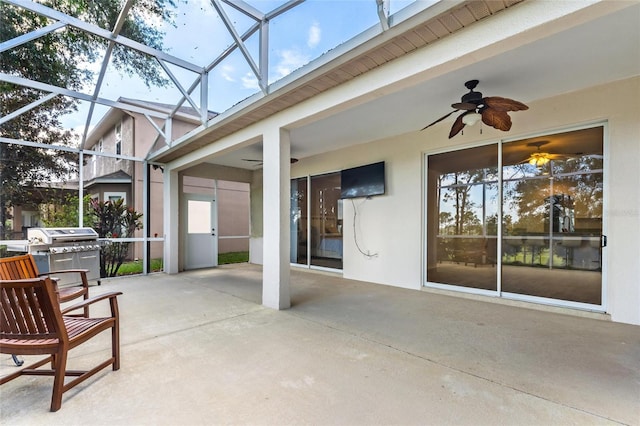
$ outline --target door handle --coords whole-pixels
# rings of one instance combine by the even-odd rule
[[[600,238],[600,246],[602,247],[606,247],[607,245],[607,236],[605,235],[601,235]]]

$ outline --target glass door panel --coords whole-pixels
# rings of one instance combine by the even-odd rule
[[[311,177],[310,210],[310,238],[309,243],[310,265],[338,269],[342,269],[342,209],[340,197],[341,193],[341,182],[340,173],[329,174]]]
[[[454,152],[428,156],[428,201],[427,282],[460,286],[496,291],[497,287],[497,232],[499,197],[497,178],[498,149],[496,144]]]
[[[603,186],[602,160],[603,144],[602,127],[546,136],[544,140],[530,139],[504,144],[503,149],[502,292],[512,293],[598,305],[602,304],[601,250]],[[532,153],[546,156],[547,160],[536,164],[530,164],[529,160]]]
[[[298,264],[307,265],[308,261],[307,255],[308,251],[308,219],[307,206],[308,202],[307,193],[307,188],[308,178],[292,179],[291,190],[291,253],[290,262]]]
[[[335,269],[342,269],[343,248],[342,231],[342,209],[340,173],[332,173],[309,178],[301,178],[292,180],[291,191],[291,263]]]

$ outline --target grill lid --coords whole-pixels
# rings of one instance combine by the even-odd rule
[[[97,232],[91,228],[84,227],[82,228],[29,228],[27,231],[27,236],[30,244],[55,244],[56,242],[69,241],[79,241],[96,240],[98,236]]]

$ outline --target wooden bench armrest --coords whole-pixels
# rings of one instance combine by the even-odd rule
[[[16,279],[9,279],[11,280],[0,279],[0,284],[7,283],[32,283],[42,281],[46,279],[45,277],[32,277],[34,278]]]
[[[60,311],[64,315],[68,312],[83,308],[92,304],[106,299],[110,299],[112,315],[114,315],[117,311],[117,301],[116,297],[123,294],[122,292],[109,292],[85,300],[72,306],[66,308]]]

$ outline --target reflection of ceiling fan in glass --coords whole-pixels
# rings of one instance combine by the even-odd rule
[[[527,159],[520,162],[522,163],[528,163],[531,165],[539,168],[544,166],[553,160],[569,160],[581,157],[602,158],[602,155],[591,154],[585,155],[581,153],[577,153],[572,155],[568,154],[555,154],[541,151],[541,147],[542,147],[550,143],[549,141],[537,141],[528,143],[527,146],[537,148],[537,151],[531,153]]]

